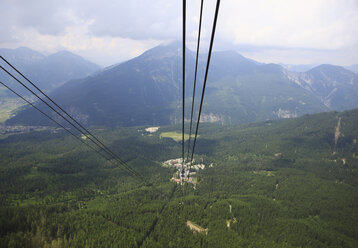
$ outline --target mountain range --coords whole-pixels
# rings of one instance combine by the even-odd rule
[[[86,60],[79,56],[67,51],[62,51],[46,56],[34,50],[25,47],[21,47],[16,49],[8,49],[0,48],[0,54],[31,80],[35,82],[43,90],[48,92],[62,85],[68,80],[78,78],[82,78],[100,70],[99,66],[91,62]],[[9,83],[13,81],[5,72],[1,71],[0,74],[0,80]],[[12,72],[14,71],[1,60],[1,65]],[[26,90],[21,92],[27,94]],[[12,94],[8,94],[8,96],[12,96]]]
[[[268,64],[260,63],[244,57],[233,51],[213,52],[202,114],[202,122],[219,122],[223,124],[238,124],[273,119],[287,118],[332,110],[344,110],[358,107],[358,102],[354,96],[358,91],[358,75],[340,66],[326,65],[318,66],[306,72],[292,72],[276,64]],[[61,105],[82,122],[89,125],[120,126],[177,124],[181,120],[181,65],[182,61],[181,52],[181,43],[177,42],[158,46],[129,61],[113,66],[85,78],[70,81],[52,92],[51,96]],[[11,124],[52,125],[32,108],[25,108],[6,123]],[[189,112],[191,100],[193,79],[193,71],[195,60],[195,53],[187,49],[186,106],[186,120],[190,117]],[[202,54],[199,59],[197,100],[201,92],[207,54]],[[197,113],[198,99],[196,102],[195,114]]]
[[[358,247],[358,143],[358,109],[341,113],[329,112],[289,119],[254,123],[238,126],[221,126],[207,123],[201,126],[195,158],[204,167],[191,175],[191,183],[178,184],[173,182],[176,176],[175,170],[162,166],[164,161],[179,157],[181,153],[181,143],[162,135],[180,130],[180,126],[161,126],[157,132],[148,135],[143,127],[100,128],[91,130],[104,140],[106,145],[123,159],[129,167],[141,174],[150,184],[129,174],[123,169],[82,145],[64,131],[50,128],[22,134],[0,136],[0,191],[1,195],[0,214],[0,247],[109,247],[198,247],[229,248],[246,247],[295,248],[300,247],[311,248]]]
[[[342,67],[324,64],[311,69],[305,73],[287,73],[288,77],[293,80],[302,87],[313,93],[330,109],[341,111],[358,107],[358,98],[356,97],[358,93],[358,75]]]

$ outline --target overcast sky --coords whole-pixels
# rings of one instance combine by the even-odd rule
[[[0,0],[0,48],[13,48],[25,46],[44,53],[51,53],[61,50],[69,50],[105,67],[129,59],[156,45],[169,40],[181,39],[182,26],[182,4],[180,0],[55,0]],[[216,50],[234,50],[250,58],[263,62],[294,64],[313,64],[328,63],[340,65],[358,64],[358,0],[222,0],[221,5],[214,48]],[[199,17],[200,0],[188,0],[187,7],[188,42],[190,47],[195,46]],[[215,0],[204,0],[203,51],[207,49],[211,28],[215,4]]]

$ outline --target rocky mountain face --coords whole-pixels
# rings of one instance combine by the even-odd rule
[[[317,96],[329,109],[341,111],[356,108],[358,107],[358,75],[342,67],[325,64],[316,67],[304,73],[296,73],[288,72],[286,76],[305,89],[311,92]]]
[[[204,103],[202,117],[202,121],[226,124],[238,124],[273,119],[287,118],[326,111],[334,109],[340,110],[358,107],[358,103],[350,96],[357,84],[355,76],[343,68],[334,66],[324,65],[312,69],[305,73],[291,72],[276,64],[264,64],[246,58],[233,51],[213,52]],[[175,124],[181,121],[181,102],[182,72],[181,43],[174,42],[156,47],[131,60],[109,68],[87,78],[71,81],[54,91],[51,95],[55,100],[83,122],[88,125],[122,126]],[[7,122],[12,124],[52,125],[32,108],[27,108]],[[195,53],[189,50],[187,54],[186,103],[186,120],[190,118],[189,112],[192,94]],[[195,114],[197,115],[207,55],[203,54],[200,56]],[[352,99],[349,103],[346,98]]]

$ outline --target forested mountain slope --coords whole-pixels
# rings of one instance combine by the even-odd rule
[[[285,120],[269,121],[241,126],[223,126],[211,124],[202,124],[198,141],[196,160],[212,166],[198,172],[196,190],[190,183],[183,188],[168,180],[175,171],[160,166],[163,161],[181,156],[181,144],[170,138],[160,138],[164,132],[181,130],[174,126],[161,127],[158,132],[150,135],[144,131],[144,127],[92,130],[98,135],[131,166],[146,177],[153,185],[145,185],[78,144],[75,140],[59,130],[36,131],[19,135],[2,136],[0,140],[0,190],[1,194],[0,221],[0,247],[43,247],[47,246],[72,247],[235,247],[358,247],[358,184],[357,179],[358,155],[358,110],[340,113],[334,112],[311,115]]]
[[[288,73],[289,77],[292,75],[296,83],[306,89],[315,94],[328,108],[341,111],[351,109],[358,107],[358,99],[356,96],[358,93],[358,75],[349,70],[339,66],[325,64],[316,67],[304,73]]]
[[[178,41],[172,43],[158,46],[133,59],[110,68],[88,78],[70,82],[51,94],[56,101],[76,115],[88,125],[117,126],[158,125],[177,124],[181,118],[180,101],[182,84],[181,57],[181,45]],[[271,119],[278,119],[299,116],[304,114],[321,112],[329,110],[313,93],[301,87],[287,77],[284,70],[281,66],[273,64],[262,64],[246,58],[233,51],[213,53],[203,111],[203,121],[227,124],[239,124]],[[12,124],[53,125],[30,108],[20,112],[7,123]],[[186,102],[189,110],[192,95],[193,71],[188,69],[186,81]],[[197,92],[198,100],[201,94],[206,58],[204,53],[200,59]],[[193,51],[187,50],[187,68],[194,68],[195,57]],[[185,118],[190,118],[190,114],[187,110]],[[195,109],[197,113],[199,99]]]

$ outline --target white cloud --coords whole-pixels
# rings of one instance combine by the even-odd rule
[[[319,0],[302,1],[279,0],[272,1],[262,0],[250,0],[236,1],[232,0],[230,1],[223,1],[223,6],[219,29],[221,34],[229,41],[235,44],[248,44],[262,46],[272,46],[323,49],[336,49],[355,44],[358,44],[358,26],[353,24],[358,22],[358,14],[357,1],[341,1]]]
[[[171,39],[182,39],[181,14],[182,8],[180,0],[128,0],[109,1],[81,0],[74,1],[66,0],[61,1],[49,0],[24,1],[18,0],[1,0],[0,5],[0,47],[8,47],[27,46],[34,49],[51,52],[62,49],[66,49],[84,56],[102,65],[106,65],[128,59],[163,41]],[[358,4],[357,0],[225,0],[221,2],[221,6],[214,49],[233,49],[259,60],[270,62],[307,61],[307,63],[328,63],[343,64],[358,63]],[[195,47],[200,0],[187,1],[187,39],[191,47]],[[210,36],[215,0],[204,0],[203,44],[207,45]]]
[[[161,41],[153,40],[135,40],[124,38],[107,36],[97,37],[90,34],[89,35],[88,28],[92,21],[84,22],[80,21],[76,24],[66,28],[63,34],[58,35],[42,34],[34,28],[21,28],[23,29],[14,28],[12,32],[14,39],[21,40],[20,45],[25,45],[35,50],[45,53],[53,53],[60,50],[68,50],[82,56],[103,66],[107,66],[138,56],[146,50],[161,43]],[[12,43],[8,42],[8,47],[12,47]]]

